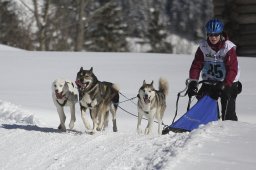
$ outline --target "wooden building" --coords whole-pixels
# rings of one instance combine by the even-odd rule
[[[213,0],[214,9],[214,13],[215,17],[220,19],[224,22],[225,26],[224,30],[228,32],[230,38],[237,46],[237,52],[239,56],[251,56],[256,57],[256,0]]]

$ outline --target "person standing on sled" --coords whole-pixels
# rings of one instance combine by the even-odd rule
[[[221,106],[222,120],[230,120],[237,121],[238,119],[236,113],[236,100],[237,94],[241,93],[242,85],[238,80],[240,75],[236,51],[236,45],[228,40],[227,34],[223,32],[224,24],[218,19],[210,19],[205,26],[207,34],[207,39],[201,41],[197,50],[189,72],[190,84],[189,82],[187,93],[189,97],[196,95],[198,99],[199,99],[206,94],[217,100],[219,96],[221,100]],[[198,90],[198,80],[201,72],[202,80],[210,80],[203,83],[199,91]],[[210,83],[210,81],[214,81],[216,83]]]

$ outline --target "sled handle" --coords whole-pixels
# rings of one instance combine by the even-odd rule
[[[186,92],[188,88],[189,83],[192,81],[197,81],[199,80],[191,79],[187,78],[185,82],[186,86],[185,89],[181,90],[183,91],[178,92],[177,97],[176,104],[176,108],[175,115],[172,122],[173,124],[175,120],[178,112],[178,105],[179,99],[180,97],[184,97],[188,94]],[[198,82],[198,84],[207,83],[207,82],[213,84],[215,84],[219,82],[220,81],[210,80],[202,80]],[[189,99],[187,108],[187,112],[190,109],[191,99],[190,97]]]
[[[209,83],[215,85],[221,81],[211,80],[203,80],[199,81],[195,79],[193,79],[187,78],[185,82],[186,87],[182,91],[178,92],[178,96],[180,97],[184,97],[188,94],[186,92],[188,88],[190,82],[193,81],[197,81],[198,83],[198,85],[204,83]],[[182,94],[183,93],[185,94]]]
[[[188,88],[189,83],[190,83],[191,79],[188,78],[188,79],[186,79],[185,83],[186,87],[182,90],[180,92],[178,92],[178,97],[185,97],[187,95],[186,92]],[[184,92],[185,92],[185,93]],[[184,93],[184,94],[183,93]]]

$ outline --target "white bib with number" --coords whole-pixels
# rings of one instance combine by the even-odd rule
[[[224,48],[222,48],[218,51],[217,52],[210,48],[207,42],[207,41],[204,40],[200,42],[200,48],[204,55],[204,66],[202,70],[202,79],[205,80],[209,80],[222,81],[225,79],[226,75],[226,70],[224,61],[227,53],[231,48],[235,47],[235,44],[234,44],[230,41],[229,40],[225,41]]]

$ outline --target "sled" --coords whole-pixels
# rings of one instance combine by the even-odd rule
[[[178,96],[176,104],[176,111],[175,116],[171,124],[163,129],[162,134],[167,134],[171,131],[176,133],[183,132],[189,132],[193,130],[198,128],[200,125],[204,125],[208,123],[213,121],[217,121],[219,117],[219,113],[218,104],[217,100],[214,99],[207,95],[203,96],[200,100],[198,100],[196,104],[190,109],[191,98],[189,98],[189,104],[188,102],[187,112],[176,121],[175,122],[176,115],[177,117],[178,103],[179,97],[183,97],[187,95],[186,94],[181,96],[181,93],[185,92],[187,89],[189,82],[188,84],[189,79],[186,82],[186,88],[182,91],[178,93]],[[206,81],[202,81],[198,83],[201,83]]]

